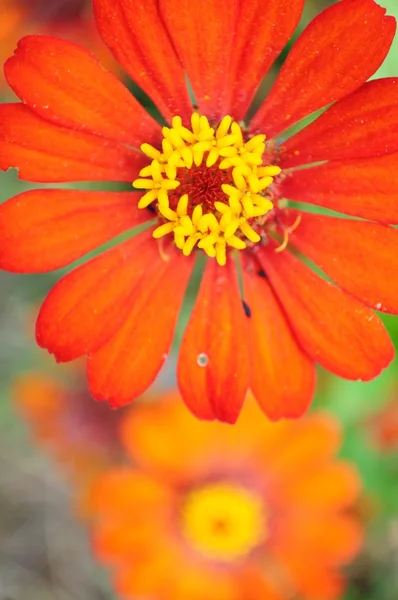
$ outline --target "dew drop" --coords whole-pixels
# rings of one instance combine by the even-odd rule
[[[207,354],[203,353],[200,353],[197,357],[197,362],[198,366],[202,367],[206,367],[208,363],[208,358]]]
[[[379,302],[375,304],[375,309],[380,310],[382,308],[382,304],[383,303]]]

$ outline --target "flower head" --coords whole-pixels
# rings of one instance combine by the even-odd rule
[[[173,117],[171,128],[163,127],[162,152],[147,143],[141,146],[142,151],[153,161],[140,171],[140,176],[145,178],[134,180],[133,186],[147,190],[139,200],[138,207],[145,208],[155,203],[159,216],[166,221],[153,230],[153,238],[160,238],[173,232],[175,246],[181,250],[185,256],[189,256],[196,246],[222,266],[226,264],[228,249],[246,249],[248,241],[253,243],[261,241],[261,236],[253,227],[257,219],[263,217],[273,208],[273,204],[262,192],[273,183],[273,176],[280,174],[281,170],[278,166],[263,166],[263,157],[265,150],[265,135],[257,135],[245,142],[241,127],[228,116],[224,117],[216,129],[210,126],[208,118],[195,112],[191,118],[191,130],[184,126],[180,117]]]
[[[112,74],[103,70],[93,56],[77,46],[51,37],[25,37],[4,67],[8,82],[23,103],[0,106],[0,168],[18,167],[20,178],[37,182],[110,181],[134,183],[127,192],[50,189],[28,191],[0,207],[0,267],[15,272],[41,272],[65,266],[122,233],[131,232],[124,241],[75,269],[55,286],[44,303],[37,322],[37,341],[63,362],[88,354],[88,378],[92,395],[116,407],[131,402],[151,384],[167,357],[181,304],[198,255],[207,259],[196,303],[182,340],[178,369],[179,388],[190,409],[200,418],[235,422],[249,386],[269,418],[297,417],[305,411],[313,396],[315,362],[344,378],[369,380],[391,361],[394,347],[373,309],[395,313],[398,309],[398,288],[389,275],[398,265],[398,231],[388,225],[398,223],[397,194],[391,173],[396,169],[398,157],[397,79],[367,80],[383,62],[395,33],[395,21],[373,0],[342,0],[319,14],[297,39],[268,96],[252,118],[250,107],[258,85],[294,31],[302,11],[304,0],[145,0],[93,0],[99,33],[123,68],[148,95],[162,115],[162,126],[153,119]],[[329,106],[313,123],[289,137],[288,128],[310,114]],[[356,217],[348,219],[296,208],[299,201]],[[315,263],[337,286],[315,273]]]
[[[13,393],[16,404],[31,429],[34,438],[58,463],[66,472],[72,481],[78,510],[85,517],[90,516],[92,509],[92,487],[100,473],[119,461],[122,454],[121,445],[118,439],[118,429],[122,414],[118,412],[109,412],[106,407],[93,402],[83,382],[82,374],[77,371],[70,373],[67,384],[41,371],[32,371],[17,379],[14,384]]]
[[[359,484],[355,471],[351,466],[334,458],[339,442],[339,432],[335,421],[327,415],[312,415],[298,423],[288,422],[273,424],[261,418],[253,399],[249,399],[235,428],[218,423],[205,424],[193,418],[182,404],[176,393],[171,392],[157,403],[140,406],[126,417],[121,430],[125,447],[135,465],[111,469],[100,479],[95,490],[94,549],[99,559],[113,568],[116,591],[124,598],[146,597],[158,599],[259,600],[338,598],[342,591],[344,581],[338,570],[356,555],[361,546],[362,532],[358,522],[348,511],[358,496]]]

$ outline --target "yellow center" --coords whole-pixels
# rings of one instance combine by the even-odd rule
[[[185,537],[193,548],[210,559],[221,561],[231,561],[247,554],[266,537],[266,517],[263,503],[254,493],[242,487],[234,485],[217,483],[207,485],[188,494],[184,503],[182,513],[182,529]]]
[[[172,127],[163,127],[162,152],[148,144],[143,144],[140,149],[152,162],[140,171],[140,177],[132,183],[135,188],[147,190],[138,202],[139,208],[145,208],[154,203],[159,216],[164,222],[152,233],[156,239],[173,233],[175,245],[188,257],[196,246],[223,266],[226,262],[227,248],[244,249],[247,245],[247,240],[254,244],[262,239],[253,226],[257,218],[266,215],[273,207],[271,200],[266,197],[266,190],[281,171],[280,167],[263,165],[263,156],[265,149],[265,135],[257,135],[245,141],[241,127],[228,116],[224,117],[216,129],[211,127],[207,118],[194,112],[191,118],[191,130],[183,126],[181,118],[177,116],[172,119]]]

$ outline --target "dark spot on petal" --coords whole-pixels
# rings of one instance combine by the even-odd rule
[[[267,276],[264,270],[261,269],[257,271],[257,275],[262,278],[267,279]]]
[[[251,310],[247,303],[243,300],[242,299],[242,303],[245,314],[248,318],[251,318],[252,315]]]

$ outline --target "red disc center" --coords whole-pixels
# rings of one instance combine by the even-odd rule
[[[190,169],[183,167],[177,169],[177,179],[180,183],[179,187],[169,194],[170,208],[175,210],[179,199],[186,193],[189,199],[189,206],[192,210],[196,205],[202,205],[204,211],[214,211],[214,203],[218,201],[226,203],[227,197],[223,191],[221,186],[224,184],[233,184],[231,169],[219,169],[220,159],[213,166],[207,167],[204,161],[200,166],[193,165]]]

